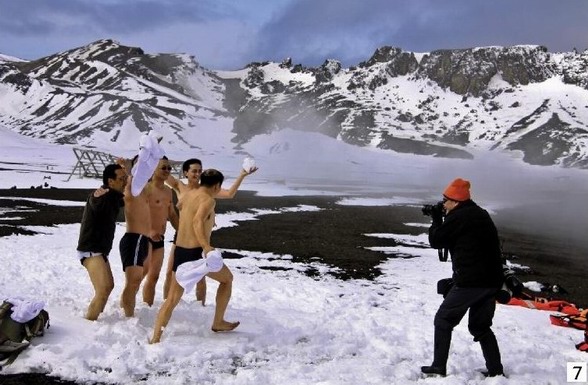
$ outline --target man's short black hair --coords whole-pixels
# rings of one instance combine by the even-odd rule
[[[218,184],[222,185],[224,178],[223,174],[219,171],[214,169],[208,169],[204,171],[203,172],[200,177],[200,185],[208,187],[212,187]]]
[[[105,167],[105,168],[103,172],[103,185],[107,187],[108,187],[108,180],[111,179],[116,180],[117,176],[116,174],[116,170],[121,169],[123,168],[120,165],[116,164],[110,164]]]
[[[182,168],[183,172],[187,172],[192,164],[199,164],[202,168],[202,163],[199,159],[193,158],[191,158],[182,163]]]

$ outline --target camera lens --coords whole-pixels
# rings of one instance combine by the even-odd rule
[[[501,288],[497,291],[496,296],[495,296],[497,301],[502,304],[506,304],[507,303],[511,300],[512,296],[512,292],[508,287],[506,283],[504,283]]]

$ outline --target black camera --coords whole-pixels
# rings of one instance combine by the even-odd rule
[[[437,293],[441,295],[445,298],[453,286],[454,284],[453,278],[446,278],[439,280],[437,283]]]
[[[513,296],[520,295],[524,287],[520,280],[515,276],[515,272],[505,265],[503,265],[504,281],[502,287],[498,291],[496,295],[496,300],[500,303],[505,304],[509,302]]]
[[[443,221],[443,217],[445,213],[444,208],[444,201],[440,201],[435,204],[427,204],[422,206],[422,211],[423,215],[432,217],[434,223],[437,221]],[[438,249],[438,254],[440,262],[446,262],[448,258],[448,249]]]
[[[442,215],[443,215],[444,212],[443,201],[440,201],[433,205],[429,204],[425,205],[422,206],[422,211],[423,215],[429,216],[433,216],[438,213]]]

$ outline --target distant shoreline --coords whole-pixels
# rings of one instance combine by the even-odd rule
[[[246,212],[256,209],[274,210],[301,205],[318,206],[321,211],[295,211],[260,216],[260,220],[240,222],[238,227],[222,228],[213,232],[213,239],[221,248],[249,250],[293,255],[294,260],[307,261],[319,259],[323,262],[338,268],[337,277],[343,279],[372,279],[380,274],[376,266],[392,256],[365,249],[374,246],[394,246],[393,240],[370,237],[363,235],[369,233],[422,234],[427,229],[405,225],[409,223],[428,223],[428,218],[423,217],[418,206],[343,206],[336,203],[343,197],[333,196],[291,196],[269,197],[257,196],[254,191],[240,191],[234,200],[218,200],[216,212]],[[552,238],[537,232],[511,218],[518,214],[512,210],[506,213],[498,212],[493,216],[498,227],[505,254],[515,257],[512,262],[530,267],[532,272],[518,274],[521,280],[558,284],[570,293],[564,295],[553,293],[537,293],[541,296],[565,299],[580,306],[587,305],[588,293],[587,279],[588,267],[584,262],[586,250],[565,239]],[[3,215],[0,219],[0,237],[12,234],[31,234],[24,226],[49,226],[57,224],[79,223],[83,206],[56,206],[4,197],[38,198],[84,202],[92,189],[48,189],[0,189],[0,208],[9,209],[16,206],[29,207],[36,210]]]

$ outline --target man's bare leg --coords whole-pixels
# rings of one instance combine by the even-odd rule
[[[166,299],[171,286],[172,278],[172,273],[174,260],[175,250],[175,244],[173,244],[171,248],[170,253],[168,260],[166,271],[165,279],[163,287],[163,298]],[[196,284],[196,299],[202,303],[202,306],[205,306],[207,288],[205,278],[204,278]]]
[[[94,288],[95,294],[89,305],[85,318],[92,321],[97,319],[100,313],[102,313],[109,297],[114,287],[113,275],[109,264],[102,255],[88,257],[84,260],[83,265],[87,270],[93,286]]]
[[[164,329],[167,325],[175,308],[181,299],[184,289],[179,285],[175,279],[175,273],[172,272],[171,286],[167,297],[160,309],[156,318],[152,339],[150,341],[151,344],[159,343]]]
[[[233,276],[227,266],[223,265],[222,269],[218,272],[208,274],[209,277],[219,282],[216,298],[216,303],[215,314],[212,326],[213,332],[230,331],[239,326],[240,322],[229,322],[224,320],[224,316],[231,296]]]
[[[121,295],[120,305],[123,309],[126,317],[134,317],[134,312],[136,301],[136,296],[140,286],[143,275],[143,266],[130,266],[125,269],[126,284]]]
[[[196,299],[201,302],[202,306],[205,306],[207,288],[206,281],[206,277],[204,277],[197,283],[196,288]]]
[[[153,305],[156,285],[158,281],[161,269],[163,262],[164,252],[164,248],[160,248],[151,251],[149,258],[148,271],[147,269],[146,279],[144,284],[142,293],[144,302],[151,306]]]
[[[175,244],[172,244],[172,245],[169,256],[167,265],[166,272],[163,289],[163,295],[164,301],[167,297],[171,286],[172,279],[172,276],[175,251]]]

